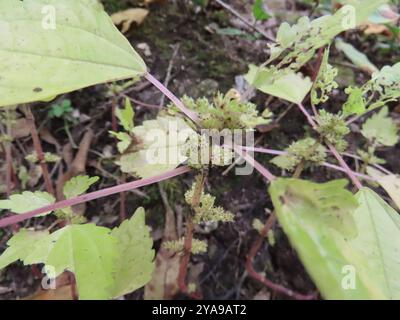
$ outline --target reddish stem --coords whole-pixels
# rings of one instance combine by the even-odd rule
[[[339,153],[336,149],[332,144],[327,143],[328,146],[333,155],[335,156],[339,163],[345,171],[355,186],[359,189],[363,187],[361,183],[358,178],[357,178]],[[297,105],[306,117],[310,125],[316,130],[318,126],[317,124],[312,117],[304,107],[301,103]]]
[[[187,294],[188,292],[188,288],[186,284],[186,278],[188,266],[190,259],[193,236],[193,234],[194,226],[192,221],[190,220],[189,219],[186,229],[186,234],[184,244],[184,251],[183,256],[180,262],[179,272],[178,277],[178,284],[180,291]]]
[[[52,185],[48,168],[44,155],[42,147],[40,140],[35,123],[35,120],[30,108],[29,105],[26,105],[25,110],[26,118],[30,129],[31,135],[33,142],[35,151],[37,155],[39,163],[41,167],[43,176],[45,183],[47,192],[53,195],[55,195],[54,189]]]
[[[119,131],[118,130],[118,123],[116,115],[116,111],[117,105],[115,97],[114,98],[113,96],[112,101],[111,117],[112,129],[115,132]],[[121,192],[120,195],[120,222],[124,221],[126,218],[125,205],[125,201],[126,197],[125,192]],[[115,138],[115,141],[117,141],[117,138]],[[125,180],[124,178],[123,181]]]
[[[31,211],[23,214],[11,216],[0,220],[0,227],[4,227],[26,220],[43,213],[56,210],[86,202],[104,197],[122,192],[127,191],[148,185],[161,181],[189,172],[191,169],[184,166],[170,171],[154,177],[139,180],[104,189],[62,201],[40,208]]]
[[[150,82],[158,89],[169,99],[179,108],[182,113],[183,113],[193,121],[193,122],[198,123],[199,119],[198,120],[198,115],[194,112],[185,107],[181,100],[178,98],[170,91],[159,81],[153,76],[149,73],[148,72],[145,76],[146,79]]]
[[[342,166],[346,173],[352,181],[353,183],[359,190],[363,188],[362,184],[352,171],[344,160],[343,158],[335,148],[333,145],[329,144],[327,144],[330,150],[335,157],[338,161],[341,166]]]
[[[6,191],[7,197],[9,197],[11,193],[12,186],[11,176],[12,178],[12,161],[11,146],[11,142],[6,142],[5,148],[6,158]]]
[[[254,259],[268,233],[276,222],[276,217],[274,213],[268,219],[264,227],[260,233],[260,235],[257,239],[253,244],[247,257],[246,264],[246,269],[249,275],[263,284],[270,289],[281,294],[288,296],[297,300],[311,300],[315,299],[315,294],[305,295],[296,292],[281,285],[275,283],[266,278],[262,275],[255,271],[253,264]]]
[[[239,147],[235,145],[236,146],[233,146],[234,151],[242,157],[247,162],[252,166],[262,175],[270,182],[274,181],[276,178],[268,169],[263,166],[252,157],[246,152],[244,151]]]

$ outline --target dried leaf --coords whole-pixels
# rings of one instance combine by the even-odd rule
[[[114,24],[118,25],[122,24],[122,33],[126,33],[130,28],[132,23],[134,22],[140,25],[144,20],[147,16],[149,12],[148,10],[140,8],[132,8],[127,10],[118,12],[113,14],[111,18],[114,23]]]

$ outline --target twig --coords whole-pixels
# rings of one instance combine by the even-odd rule
[[[111,195],[145,186],[177,176],[191,171],[190,168],[184,166],[156,176],[127,183],[104,189],[69,199],[57,202],[53,204],[33,210],[29,212],[0,219],[0,227],[5,227],[31,218],[47,212],[56,210],[101,198]]]
[[[11,180],[13,167],[12,162],[11,141],[7,141],[4,145],[5,145],[6,163],[6,191],[7,197],[9,197],[11,193],[11,185],[12,181]],[[7,117],[6,122],[7,120],[6,126],[7,136],[11,137],[11,128],[9,116],[9,112],[7,109]]]
[[[46,187],[47,192],[53,195],[55,195],[54,189],[50,178],[47,163],[46,163],[42,147],[35,123],[35,120],[29,105],[24,105],[23,110],[26,116],[27,121],[30,128],[31,135],[40,166],[41,166],[42,172]]]
[[[216,2],[235,16],[248,26],[259,33],[267,39],[273,42],[277,41],[275,39],[275,38],[269,35],[264,31],[245,19],[243,16],[230,6],[221,0],[215,0],[215,2]]]
[[[169,63],[164,84],[165,87],[168,87],[171,77],[172,68],[173,68],[174,61],[178,53],[180,46],[178,43],[177,45],[175,45],[173,53]],[[165,95],[162,95],[159,104],[160,108],[164,105],[165,99]]]
[[[152,109],[160,109],[160,107],[158,105],[148,104],[141,101],[133,98],[123,93],[120,94],[120,95],[126,98],[127,98],[134,103],[140,106],[141,106]]]
[[[261,231],[257,239],[253,244],[251,248],[247,257],[246,264],[246,269],[249,275],[263,284],[269,289],[274,291],[285,295],[298,300],[311,300],[315,299],[315,294],[308,295],[304,295],[293,291],[281,285],[274,283],[255,271],[253,264],[254,259],[268,233],[276,222],[276,216],[273,212],[269,217],[264,227]]]

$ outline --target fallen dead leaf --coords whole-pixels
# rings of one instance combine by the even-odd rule
[[[369,22],[368,22],[361,26],[361,28],[365,34],[369,35],[372,34],[381,34],[390,37],[392,36],[392,32],[390,30],[387,26],[381,24],[377,24]]]
[[[56,278],[56,288],[52,289],[44,290],[41,286],[37,289],[35,293],[27,297],[23,298],[23,300],[72,300],[72,290],[70,284],[70,277],[68,272],[63,272],[60,276]]]
[[[60,145],[55,137],[51,134],[49,130],[45,128],[42,128],[39,133],[41,139],[46,142],[55,146],[57,150],[60,150]]]
[[[17,120],[16,121],[11,127],[11,137],[14,139],[19,139],[30,135],[30,128],[28,124],[28,122],[26,118],[21,118]]]
[[[144,296],[145,300],[171,300],[178,293],[179,289],[177,280],[179,271],[180,261],[180,255],[165,249],[161,246],[161,247],[157,254],[155,262],[156,267],[151,280],[145,287],[145,291]],[[160,187],[160,191],[166,211],[163,239],[162,242],[176,240],[178,239],[175,214],[169,204],[164,190]]]
[[[139,25],[142,23],[147,16],[149,12],[147,9],[137,8],[133,8],[115,13],[111,16],[112,21],[117,25],[122,25],[121,33],[126,33],[130,28],[133,22],[137,23]]]

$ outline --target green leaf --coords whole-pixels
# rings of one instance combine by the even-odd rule
[[[358,237],[351,240],[351,246],[365,257],[364,262],[364,266],[372,277],[375,284],[375,290],[381,293],[388,299],[400,299],[400,253],[399,249],[400,237],[400,215],[374,192],[367,188],[363,188],[357,193],[356,197],[360,205],[355,212],[354,216],[359,232]],[[360,266],[355,265],[357,270]]]
[[[187,108],[197,113],[198,115],[201,127],[205,129],[216,129],[221,131],[225,129],[229,129],[233,130],[238,129],[253,129],[259,125],[266,125],[271,122],[272,114],[268,108],[264,109],[260,117],[260,115],[256,105],[250,102],[241,101],[240,94],[234,89],[230,89],[225,95],[219,92],[215,94],[212,100],[210,100],[205,97],[196,99],[186,96],[182,96],[182,101]],[[173,105],[169,105],[169,111],[175,114],[179,110]]]
[[[43,207],[54,203],[55,199],[52,195],[46,192],[37,191],[35,192],[25,191],[20,194],[15,194],[10,196],[9,200],[0,200],[0,209],[7,209],[17,214],[21,214]],[[52,211],[38,215],[43,216],[48,214]]]
[[[361,131],[362,135],[367,139],[376,143],[380,145],[387,146],[392,146],[396,145],[399,139],[397,126],[395,122],[388,115],[389,112],[387,107],[383,107],[380,111],[368,119],[364,124]]]
[[[323,295],[326,299],[400,299],[400,252],[397,247],[400,242],[400,216],[376,194],[367,188],[361,189],[355,197],[345,189],[343,181],[337,181],[321,184],[293,179],[279,179],[270,186],[270,191],[279,221],[299,255],[303,263]],[[354,287],[346,288],[345,277],[348,269],[353,270]]]
[[[124,153],[132,143],[132,139],[130,135],[125,132],[117,132],[109,131],[110,134],[118,139],[119,141],[117,144],[117,148],[119,152],[120,153]]]
[[[362,1],[352,1],[353,7],[345,6],[341,8],[332,15],[326,15],[311,21],[307,16],[301,17],[295,25],[291,26],[287,23],[283,23],[278,30],[276,43],[269,45],[271,53],[269,60],[258,69],[250,65],[250,70],[246,77],[247,81],[258,89],[264,92],[295,103],[300,103],[311,88],[312,84],[311,80],[307,78],[303,79],[301,75],[297,73],[304,65],[314,57],[318,49],[330,44],[335,37],[342,32],[356,27],[368,18],[368,15],[375,11],[382,3],[386,3],[386,0],[379,1],[368,1],[368,4]],[[275,62],[274,66],[271,62]]]
[[[43,100],[52,96],[90,86],[95,84],[142,75],[146,72],[146,67],[143,61],[131,46],[127,39],[120,33],[102,7],[97,1],[89,0],[1,0],[0,5],[0,32],[2,41],[0,43],[0,106],[4,106]]]
[[[363,96],[364,94],[362,88],[354,87],[349,87],[345,89],[345,93],[349,95],[348,99],[343,106],[343,112],[344,116],[348,116],[353,114],[360,115],[366,112],[366,103]]]
[[[115,272],[115,262],[117,250],[117,240],[110,235],[110,230],[106,228],[96,226],[92,224],[87,224],[83,225],[69,225],[36,242],[35,247],[28,256],[23,259],[25,264],[34,264],[41,263],[45,264],[47,270],[54,268],[55,276],[57,276],[67,269],[75,274],[80,299],[108,299],[112,297],[109,290],[113,283],[113,272]]]
[[[315,105],[326,102],[329,98],[329,94],[331,94],[333,90],[337,88],[338,84],[335,79],[338,74],[338,69],[332,67],[329,63],[329,56],[330,48],[326,48],[324,53],[320,68],[315,82],[312,89],[311,94],[312,103]]]
[[[178,117],[160,116],[155,120],[148,120],[143,122],[142,126],[137,126],[132,130],[136,140],[141,142],[136,147],[137,151],[129,153],[123,154],[117,162],[123,172],[128,173],[145,178],[154,176],[166,172],[175,168],[189,158],[185,154],[188,138],[196,132],[188,126],[184,120]]]
[[[342,180],[321,184],[295,179],[277,179],[271,186],[269,190],[279,221],[308,272],[320,291],[323,297],[327,299],[372,299],[385,298],[384,294],[380,289],[380,284],[375,282],[374,278],[366,267],[366,259],[360,252],[349,245],[349,241],[365,230],[356,227],[353,214],[358,205],[354,196],[348,191],[344,189],[346,182]],[[347,266],[355,267],[355,289],[347,289],[343,284]]]
[[[116,115],[120,122],[126,132],[130,132],[133,130],[134,126],[134,116],[135,114],[130,101],[129,98],[126,98],[125,103],[125,108],[123,109],[116,109]]]
[[[253,14],[256,20],[262,21],[270,19],[271,17],[266,11],[264,7],[263,0],[256,0],[253,6]]]
[[[8,248],[4,251],[0,257],[0,269],[4,268],[8,265],[18,260],[23,260],[31,253],[35,246],[37,241],[41,240],[49,234],[48,231],[34,231],[25,229],[21,229],[7,242]]]
[[[114,283],[111,289],[112,297],[116,298],[131,292],[147,284],[150,280],[155,267],[154,262],[154,257],[153,242],[148,228],[145,224],[145,212],[143,208],[138,208],[130,220],[126,220],[117,228],[113,228],[111,235],[118,239],[118,258],[116,264],[116,269]]]
[[[89,189],[92,184],[96,183],[99,179],[99,177],[95,176],[96,177],[91,177],[84,175],[86,176],[78,176],[74,177],[65,183],[64,187],[63,188],[63,193],[66,199],[74,198],[75,197],[80,195],[84,193]]]
[[[290,73],[284,72],[276,74],[271,70],[266,68],[260,68],[254,65],[250,65],[248,74],[244,77],[247,81],[261,91],[276,97],[295,103],[301,103],[309,92],[313,84],[309,77],[303,77],[300,73],[288,72]]]
[[[389,195],[393,201],[396,205],[399,210],[400,208],[400,176],[398,175],[391,174],[387,175],[371,167],[367,167],[367,171],[370,176],[376,179],[379,184]]]
[[[369,60],[369,59],[366,55],[358,50],[352,45],[341,40],[337,40],[336,43],[336,48],[344,53],[349,60],[356,66],[363,70],[364,70],[370,74],[371,74],[380,70]]]
[[[356,24],[359,25],[364,22],[368,20],[368,19],[378,8],[387,3],[388,3],[388,0],[370,0],[366,1],[362,0],[341,0],[340,3],[350,5],[354,7],[354,11],[351,13],[355,14],[356,20]]]
[[[325,147],[312,138],[306,138],[297,141],[293,143],[287,148],[285,150],[287,153],[273,158],[270,162],[285,170],[292,171],[298,165],[303,161],[310,162],[316,164],[321,164],[326,158],[326,151]]]

